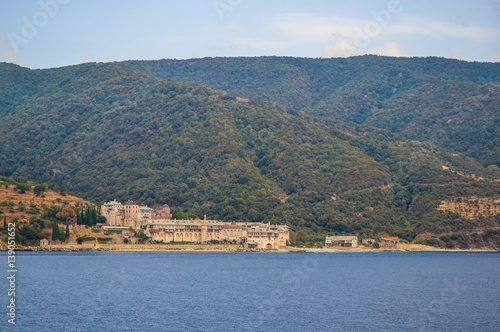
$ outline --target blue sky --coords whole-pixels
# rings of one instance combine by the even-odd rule
[[[278,55],[302,57],[343,57],[362,54],[376,54],[394,56],[436,56],[474,61],[500,61],[500,0],[350,0],[276,0],[163,0],[25,0],[7,1],[0,1],[0,61],[12,62],[29,68],[51,68],[87,62],[104,62],[134,59],[188,58],[212,56],[245,56]]]

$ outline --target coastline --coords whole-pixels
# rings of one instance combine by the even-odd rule
[[[272,253],[373,253],[396,252],[426,252],[471,253],[489,253],[500,252],[500,250],[489,248],[467,249],[442,249],[434,247],[417,245],[409,246],[404,246],[401,248],[386,248],[378,249],[358,247],[354,248],[304,248],[288,247],[280,249],[245,249],[240,245],[217,245],[201,244],[197,245],[143,244],[129,244],[125,245],[109,244],[84,244],[80,245],[70,244],[61,244],[44,247],[24,246],[16,247],[15,251],[29,251],[36,252],[40,251],[55,252],[95,252],[99,251],[114,252],[188,252],[192,253],[209,252],[249,252]],[[1,246],[0,251],[7,251],[7,247]]]

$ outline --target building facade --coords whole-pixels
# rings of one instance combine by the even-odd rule
[[[205,216],[204,220],[172,220],[169,205],[163,205],[155,210],[145,206],[141,206],[130,200],[124,205],[115,200],[101,205],[101,214],[106,218],[108,226],[116,226],[129,227],[135,229],[142,229],[151,240],[165,243],[178,242],[207,243],[213,241],[246,244],[250,247],[261,249],[278,249],[286,247],[289,237],[289,227],[282,225],[272,225],[268,223],[226,222],[214,220],[207,220]]]
[[[137,230],[141,224],[146,223],[151,220],[152,216],[155,211],[153,209],[146,206],[140,206],[133,201],[129,201],[124,205],[114,199],[113,201],[106,203],[101,206],[101,215],[106,218],[106,224],[113,226],[117,226],[130,227]]]
[[[125,217],[124,209],[123,205],[115,200],[106,203],[101,206],[101,215],[106,218],[106,223],[111,226],[123,226]]]
[[[384,238],[380,238],[380,244],[379,242],[380,248],[389,249],[396,249],[398,248],[398,244],[403,240],[397,237],[386,237]]]
[[[235,243],[244,244],[242,243],[252,244],[254,248],[263,249],[278,249],[286,247],[289,236],[289,230],[288,226],[279,226],[261,223],[237,223],[223,222],[215,220],[180,220],[159,219],[152,220],[147,224],[141,227],[152,240],[165,243],[174,242],[182,242],[205,243],[213,241]]]
[[[325,242],[325,246],[328,247],[357,247],[358,243],[358,239],[357,236],[331,236],[326,238]]]

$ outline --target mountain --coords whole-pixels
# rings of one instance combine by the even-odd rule
[[[475,158],[486,167],[490,165],[500,166],[500,63],[476,63],[440,58],[394,58],[375,56],[361,56],[348,58],[316,59],[281,57],[231,58],[209,58],[184,60],[130,61],[125,64],[147,71],[156,77],[177,79],[192,82],[227,91],[241,97],[288,106],[311,115],[383,128],[412,140],[426,141],[444,148],[449,148]]]
[[[471,232],[475,229],[500,226],[498,214],[486,209],[472,218],[451,209],[437,210],[444,203],[477,196],[495,199],[500,195],[498,173],[486,169],[472,158],[428,143],[406,139],[385,129],[311,116],[290,107],[253,100],[193,83],[155,77],[145,71],[123,63],[90,64],[43,70],[33,70],[2,62],[0,69],[0,175],[33,179],[67,187],[69,191],[87,199],[101,202],[116,198],[123,201],[131,199],[147,204],[166,203],[175,208],[226,221],[266,221],[289,224],[295,230],[305,228],[313,235],[327,232],[372,234],[387,233],[410,239],[421,233]]]

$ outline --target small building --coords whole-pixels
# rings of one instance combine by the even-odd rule
[[[363,239],[362,242],[364,244],[374,244],[372,243],[376,242],[376,240],[372,238],[367,238],[369,239]]]
[[[325,246],[328,247],[357,247],[358,243],[358,239],[357,236],[331,236],[326,238],[325,242]]]
[[[42,239],[41,238],[39,245],[41,248],[45,248],[47,247],[49,243],[48,239],[44,239],[46,238]]]
[[[384,238],[380,238],[380,243],[379,243],[381,248],[397,248],[399,243],[403,240],[397,237],[386,237]]]

